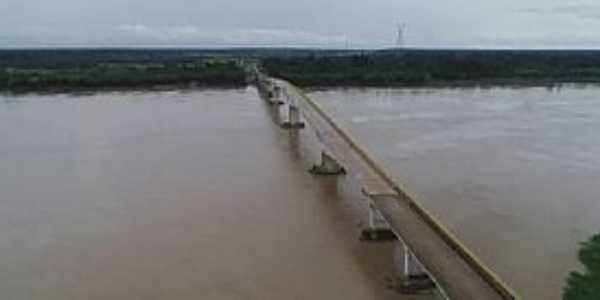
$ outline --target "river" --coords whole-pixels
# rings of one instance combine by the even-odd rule
[[[374,245],[362,243],[357,239],[359,227],[353,213],[354,202],[344,197],[336,179],[318,179],[308,174],[304,151],[294,142],[294,137],[273,124],[265,105],[253,88],[232,90],[197,90],[110,92],[75,94],[0,96],[0,298],[5,299],[56,300],[83,299],[398,299],[398,294],[385,286],[394,273],[393,262],[394,248],[389,244]]]
[[[398,245],[362,243],[356,238],[366,222],[365,205],[352,178],[314,178],[306,172],[319,153],[309,129],[296,136],[273,125],[273,115],[253,88],[238,89],[108,92],[73,94],[0,96],[0,293],[3,299],[155,299],[176,298],[235,299],[409,299],[386,287],[398,269]],[[314,91],[310,94],[412,190],[421,196],[420,200],[526,299],[559,299],[567,273],[580,267],[575,259],[579,243],[600,230],[600,133],[600,87],[565,86],[559,89],[533,88],[337,89]]]
[[[400,179],[407,186],[420,197],[422,202],[504,279],[527,299],[560,299],[567,274],[580,268],[576,256],[579,244],[600,231],[600,132],[600,87],[567,85],[556,88],[429,88],[407,89],[334,89],[313,91],[310,96],[319,102]]]

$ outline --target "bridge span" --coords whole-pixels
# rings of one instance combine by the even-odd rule
[[[505,282],[491,270],[428,210],[422,205],[417,196],[413,194],[396,179],[320,106],[294,85],[284,80],[269,77],[251,66],[249,75],[269,105],[283,105],[287,111],[287,121],[281,124],[283,128],[295,130],[310,126],[320,141],[322,150],[321,161],[310,170],[317,175],[336,175],[347,174],[353,176],[360,182],[365,199],[369,202],[370,223],[361,236],[366,240],[381,240],[398,239],[403,246],[404,252],[403,276],[399,289],[407,293],[416,293],[433,288],[445,299],[522,299]]]

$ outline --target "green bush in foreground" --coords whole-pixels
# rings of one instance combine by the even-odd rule
[[[584,266],[584,272],[572,272],[567,280],[567,285],[564,291],[564,295],[563,299],[568,300],[596,300],[600,299],[600,234],[597,234],[588,241],[583,243],[578,256],[580,261]]]

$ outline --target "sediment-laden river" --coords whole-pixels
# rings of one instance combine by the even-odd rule
[[[526,299],[560,299],[566,275],[579,267],[576,257],[579,244],[600,230],[600,87],[571,85],[558,88],[520,88],[352,89],[338,89],[312,92],[312,97],[319,101],[360,141],[414,192],[421,196],[421,201],[445,223]]]
[[[0,299],[89,299],[397,299],[398,294],[385,286],[384,276],[391,274],[392,254],[390,245],[368,245],[358,241],[356,219],[348,211],[352,205],[337,190],[337,181],[310,177],[294,138],[274,125],[267,109],[253,88],[235,90],[201,90],[98,93],[90,95],[50,95],[0,96]]]
[[[308,130],[297,136],[274,126],[272,112],[259,98],[253,88],[233,90],[210,90],[111,92],[82,95],[0,95],[0,295],[5,299],[148,299],[182,298],[227,299],[408,299],[387,288],[399,259],[394,244],[368,244],[357,240],[359,230],[365,226],[364,204],[351,175],[344,178],[313,178],[306,171],[319,153]],[[569,86],[558,89],[531,88],[397,89],[332,89],[312,93],[349,131],[411,189],[421,196],[421,201],[527,299],[559,299],[567,273],[579,267],[576,258],[577,244],[600,230],[600,100],[600,88]]]

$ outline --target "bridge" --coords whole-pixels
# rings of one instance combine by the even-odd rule
[[[255,83],[262,97],[268,105],[285,107],[287,120],[279,125],[283,128],[294,130],[309,128],[314,131],[320,142],[321,154],[321,161],[314,165],[310,172],[319,176],[336,176],[347,174],[355,177],[361,185],[364,198],[369,202],[369,226],[362,231],[361,238],[366,241],[399,240],[402,245],[404,257],[402,277],[398,289],[402,292],[410,294],[432,291],[446,299],[521,299],[519,295],[508,286],[431,213],[422,205],[418,198],[400,183],[319,105],[294,85],[284,80],[270,77],[261,72],[255,64],[247,64],[246,68],[251,82]]]

